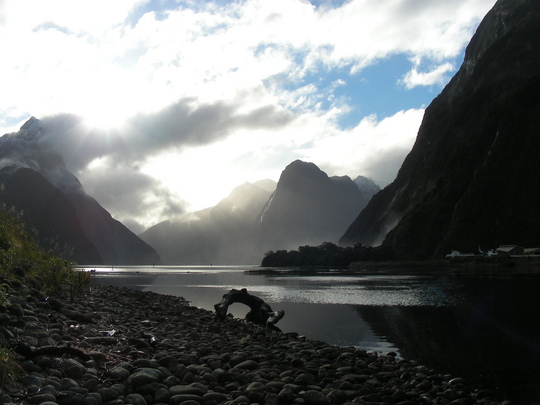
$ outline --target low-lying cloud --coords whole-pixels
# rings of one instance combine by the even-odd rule
[[[168,149],[179,149],[184,147],[205,145],[227,137],[234,131],[242,128],[255,129],[278,130],[292,121],[294,117],[290,112],[272,105],[263,106],[247,112],[239,112],[240,106],[223,102],[197,105],[193,99],[179,101],[157,112],[150,114],[139,114],[128,119],[125,124],[117,128],[106,128],[92,127],[82,117],[71,114],[62,114],[45,117],[41,120],[46,130],[45,135],[41,140],[44,145],[62,154],[69,169],[76,172],[85,168],[96,159],[108,157],[114,158],[115,165],[122,163],[133,165],[140,164],[150,157]]]

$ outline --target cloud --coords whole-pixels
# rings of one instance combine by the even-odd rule
[[[445,63],[432,68],[431,70],[424,72],[419,72],[419,63],[416,63],[412,70],[407,73],[400,81],[407,89],[411,89],[417,86],[430,86],[435,84],[442,85],[448,81],[448,77],[447,73],[452,72],[456,69],[452,63]]]
[[[121,162],[133,164],[146,161],[149,157],[171,148],[178,148],[208,144],[227,137],[234,131],[242,128],[255,129],[262,128],[276,130],[290,123],[295,117],[286,110],[273,105],[260,106],[247,111],[239,104],[229,104],[220,101],[207,104],[198,104],[194,99],[183,99],[153,114],[139,114],[127,120],[124,126],[107,129],[90,126],[84,118],[71,114],[62,114],[45,117],[40,121],[46,129],[45,136],[40,140],[43,144],[62,154],[69,169],[76,172],[82,170],[95,159],[109,156],[114,158],[117,164]]]
[[[30,113],[39,117],[62,112],[100,116],[112,113],[123,120],[137,112],[146,113],[161,109],[180,100],[195,98],[201,103],[230,102],[244,91],[251,95],[246,103],[268,103],[285,84],[295,86],[307,73],[345,67],[355,74],[376,61],[400,53],[443,64],[446,59],[456,56],[471,37],[474,26],[493,4],[495,0],[467,0],[420,2],[413,0],[382,2],[378,0],[353,0],[334,7],[314,7],[310,3],[298,0],[257,0],[224,4],[209,2],[197,7],[190,3],[169,3],[175,7],[161,13],[145,11],[145,1],[120,0],[110,4],[104,0],[74,3],[68,0],[53,0],[49,2],[33,2],[33,13],[28,13],[23,2],[8,0],[4,6],[6,26],[1,34],[18,40],[1,42],[0,53],[4,56],[0,71],[0,87],[5,95],[0,102],[0,115],[19,116]]]
[[[317,8],[305,0],[256,0],[233,2],[158,2],[141,0],[102,0],[74,2],[70,0],[35,1],[30,14],[24,1],[0,0],[0,37],[17,39],[0,42],[0,89],[0,124],[8,131],[26,115],[41,117],[48,131],[45,142],[64,157],[67,166],[114,216],[146,225],[152,215],[156,219],[184,211],[200,193],[222,196],[239,183],[277,176],[287,163],[298,158],[312,161],[331,174],[367,174],[383,185],[391,181],[414,139],[424,110],[410,109],[387,117],[357,116],[357,126],[341,128],[339,118],[355,110],[353,92],[345,92],[349,83],[357,83],[367,66],[395,55],[404,55],[411,60],[410,72],[391,77],[392,83],[401,75],[404,89],[443,83],[475,27],[496,0],[463,0],[422,2],[415,0],[358,0],[327,2]],[[314,80],[306,84],[307,78],[319,78],[338,71],[330,80]],[[161,10],[150,10],[157,2]]]
[[[118,165],[110,158],[102,158],[89,170],[84,170],[79,173],[79,179],[88,193],[114,214],[115,219],[119,220],[136,233],[141,233],[148,227],[162,220],[176,217],[185,213],[184,202],[176,196],[171,195],[166,186],[157,179],[141,172],[138,168]]]
[[[355,128],[313,142],[312,146],[296,150],[303,159],[314,162],[323,170],[332,175],[342,175],[346,174],[352,177],[361,175],[372,178],[376,183],[383,187],[393,181],[404,159],[413,146],[424,113],[424,109],[412,109],[405,111],[401,111],[390,117],[378,120],[376,116],[365,117]]]

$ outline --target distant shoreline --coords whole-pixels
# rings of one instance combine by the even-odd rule
[[[459,257],[451,259],[441,260],[406,261],[386,261],[376,262],[372,261],[356,262],[347,267],[326,267],[308,266],[286,267],[260,267],[256,269],[248,270],[248,272],[263,274],[301,274],[331,272],[339,272],[339,274],[397,274],[447,274],[459,276],[500,275],[510,276],[527,275],[540,275],[540,256],[515,257],[511,256],[487,257]]]

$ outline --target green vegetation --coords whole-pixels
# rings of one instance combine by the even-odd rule
[[[262,267],[319,267],[347,268],[351,263],[358,262],[368,262],[387,260],[393,259],[391,253],[380,247],[363,246],[360,242],[353,246],[342,247],[328,242],[326,242],[319,246],[300,246],[297,250],[285,251],[287,250],[270,251],[266,253],[261,264]]]
[[[22,279],[48,295],[67,295],[71,301],[86,290],[90,280],[90,274],[76,271],[72,269],[73,263],[57,257],[42,250],[25,230],[24,222],[19,218],[16,213],[0,210],[0,277],[8,281],[17,278]],[[0,301],[3,295],[0,291]]]
[[[4,385],[8,377],[16,379],[23,373],[23,369],[17,361],[16,354],[10,349],[0,346],[0,388],[4,389]]]
[[[10,296],[10,289],[17,285],[24,283],[41,291],[46,295],[55,295],[68,298],[72,301],[89,287],[91,273],[76,271],[72,269],[72,263],[52,255],[42,250],[25,230],[24,222],[20,219],[16,213],[0,210],[0,311],[4,311],[11,305]],[[0,344],[0,389],[3,389],[8,379],[16,380],[24,372],[17,360],[17,355],[12,349]]]

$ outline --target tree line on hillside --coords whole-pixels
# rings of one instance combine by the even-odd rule
[[[350,246],[343,247],[329,242],[325,242],[318,246],[301,246],[296,250],[292,250],[288,251],[284,250],[270,251],[265,254],[261,264],[262,267],[333,267],[344,268],[355,262],[392,260],[394,258],[391,252],[387,249],[380,247],[365,246],[360,243]]]

